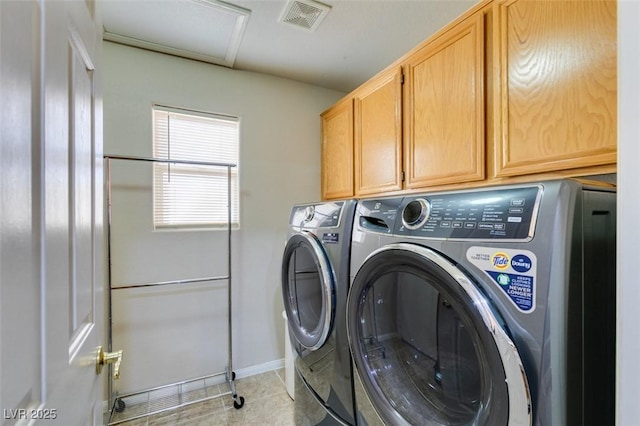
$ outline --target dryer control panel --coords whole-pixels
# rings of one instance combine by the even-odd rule
[[[538,210],[542,194],[542,186],[532,186],[462,192],[424,194],[386,199],[361,201],[358,208],[360,216],[359,224],[370,231],[427,238],[466,240],[530,240],[533,236]]]
[[[339,226],[344,202],[341,201],[337,202],[330,202],[295,206],[291,213],[290,220],[290,224],[296,227],[309,229],[328,228],[334,228]]]

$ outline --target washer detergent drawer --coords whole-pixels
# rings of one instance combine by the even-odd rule
[[[347,303],[347,328],[354,364],[367,400],[385,424],[488,424],[531,424],[531,405],[528,384],[517,349],[505,333],[487,301],[471,280],[453,264],[433,250],[415,244],[399,243],[383,247],[372,253],[357,272],[351,287]],[[367,406],[359,400],[358,407]]]

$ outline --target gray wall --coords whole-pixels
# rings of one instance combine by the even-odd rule
[[[106,42],[104,46],[104,132],[105,154],[152,157],[151,107],[153,103],[238,116],[241,121],[240,164],[240,229],[233,232],[233,367],[241,376],[280,366],[284,355],[284,331],[280,285],[281,254],[286,240],[288,214],[292,204],[320,199],[320,113],[345,94],[288,80],[215,66]],[[223,370],[227,364],[226,304],[226,282],[113,291],[113,348],[125,350],[121,379],[113,383],[120,392],[141,390]],[[226,274],[226,233],[219,231],[154,231],[152,224],[151,167],[145,164],[114,161],[112,165],[112,237],[113,285],[119,285]]]

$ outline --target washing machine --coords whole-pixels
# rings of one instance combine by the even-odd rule
[[[282,275],[282,287],[284,304],[288,320],[290,338],[294,351],[296,378],[294,382],[295,420],[297,425],[353,425],[355,421],[355,408],[351,360],[346,332],[346,302],[350,277],[350,244],[356,200],[342,200],[337,201],[294,206],[290,215],[288,240],[283,254]]]
[[[615,242],[616,192],[611,187],[571,180],[545,182],[362,200],[357,205],[352,241],[351,286],[347,303],[347,329],[354,365],[355,395],[358,424],[417,425],[614,425],[615,381]]]

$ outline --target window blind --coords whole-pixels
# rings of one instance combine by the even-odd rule
[[[228,222],[228,168],[223,166],[213,166],[167,163],[155,163],[154,168],[154,227],[159,228],[177,228],[226,227]],[[155,105],[153,109],[153,129],[154,157],[164,159],[231,164],[238,164],[239,140],[239,121],[237,117],[222,116],[193,111],[176,110]],[[239,225],[239,202],[238,167],[231,167],[231,221],[234,226]]]

